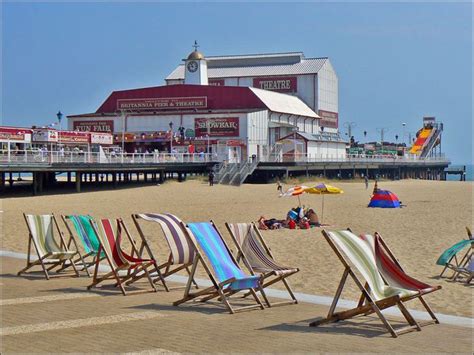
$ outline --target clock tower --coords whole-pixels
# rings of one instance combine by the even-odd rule
[[[208,85],[207,62],[202,53],[197,50],[198,46],[197,41],[195,41],[194,46],[194,51],[190,53],[185,61],[185,77],[184,84],[204,85]]]

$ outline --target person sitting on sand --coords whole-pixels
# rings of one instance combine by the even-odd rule
[[[309,209],[306,214],[305,216],[308,220],[310,225],[313,226],[320,226],[319,218],[313,209]]]

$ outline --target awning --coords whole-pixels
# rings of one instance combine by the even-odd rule
[[[271,128],[285,127],[286,128],[295,128],[298,126],[291,124],[287,123],[279,122],[270,121],[268,124],[268,127]]]

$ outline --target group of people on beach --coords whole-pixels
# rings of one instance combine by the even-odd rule
[[[303,229],[309,229],[313,226],[320,226],[319,218],[315,211],[311,208],[304,209],[306,208],[302,207],[296,207],[289,210],[287,214],[286,219],[279,219],[273,218],[267,219],[263,216],[260,217],[258,221],[258,228],[262,230],[275,229],[285,228],[294,229],[298,228]]]

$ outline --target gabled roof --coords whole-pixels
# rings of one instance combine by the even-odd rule
[[[294,96],[256,88],[248,88],[261,100],[263,101],[270,111],[295,115],[316,118],[320,118],[317,114],[300,99],[298,97]]]
[[[226,57],[216,57],[222,64],[216,67],[212,65],[213,57],[207,57],[208,63],[208,76],[210,79],[215,78],[238,77],[268,76],[287,75],[310,74],[317,74],[323,66],[328,60],[328,58],[316,58],[306,59],[302,58],[301,61],[295,61],[291,63],[273,64],[253,64],[249,61],[248,65],[244,65],[244,60],[239,60],[238,65],[225,65],[226,62],[236,62],[233,60],[222,59]],[[184,79],[184,64],[181,64],[171,72],[165,80],[180,80]]]
[[[233,111],[239,110],[247,112],[257,110],[269,110],[275,112],[314,118],[320,117],[302,101],[298,97],[254,88],[244,87],[220,86],[196,85],[169,85],[118,91],[113,91],[104,102],[97,110],[95,114],[86,114],[92,117],[99,115],[115,114],[118,110],[118,100],[129,99],[179,98],[198,97],[206,97],[206,107],[197,109],[167,109],[167,112],[182,112],[187,111],[194,112],[226,110]],[[83,115],[71,115],[70,117],[85,116]],[[165,112],[162,110],[156,109],[157,112]]]

